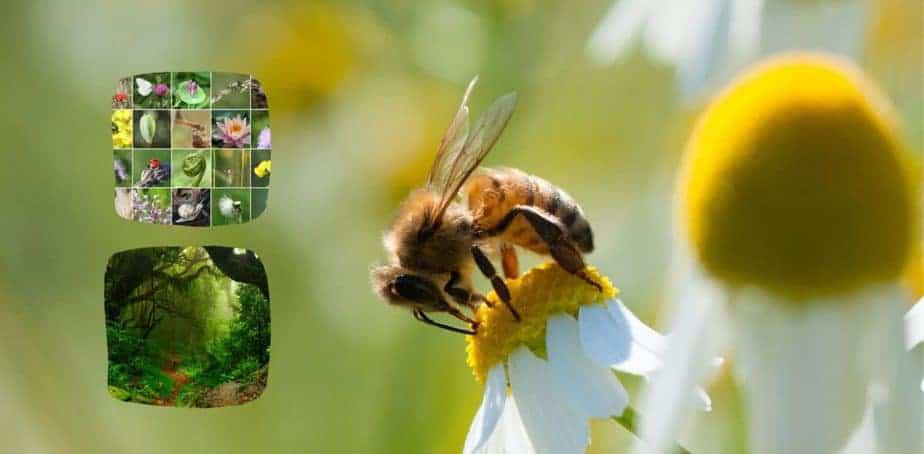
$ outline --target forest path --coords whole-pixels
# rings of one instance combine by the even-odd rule
[[[189,382],[190,378],[188,375],[183,372],[179,371],[182,360],[181,356],[177,354],[169,354],[164,364],[162,369],[165,375],[171,378],[174,384],[169,397],[164,401],[163,405],[168,406],[175,406],[179,394],[183,387]]]

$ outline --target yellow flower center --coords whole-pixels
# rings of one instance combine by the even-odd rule
[[[511,295],[511,303],[521,317],[520,321],[515,320],[512,314],[493,291],[487,297],[491,305],[482,305],[478,310],[475,317],[479,324],[476,335],[466,337],[467,362],[478,380],[483,383],[490,368],[496,364],[504,362],[512,351],[521,345],[526,345],[538,354],[544,355],[546,323],[550,316],[559,313],[568,313],[576,316],[580,305],[602,304],[616,296],[618,291],[607,278],[590,266],[587,270],[589,277],[603,287],[602,292],[579,278],[565,271],[553,262],[549,262],[532,269],[516,279],[506,281]]]
[[[777,57],[739,78],[704,112],[690,140],[680,186],[684,200],[681,215],[696,257],[706,270],[729,286],[754,285],[800,300],[808,296],[849,291],[868,284],[894,280],[902,273],[916,234],[917,216],[907,157],[902,155],[887,103],[856,69],[845,62],[819,55],[799,54]]]

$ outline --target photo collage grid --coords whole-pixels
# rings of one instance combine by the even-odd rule
[[[271,137],[267,98],[259,81],[246,74],[215,72],[162,72],[133,75],[119,80],[112,101],[112,132],[115,185],[115,208],[120,217],[140,222],[203,227],[245,223],[259,216],[266,209],[271,169]]]

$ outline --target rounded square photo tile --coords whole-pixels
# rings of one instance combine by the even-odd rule
[[[259,81],[248,74],[202,71],[179,71],[137,74],[117,79],[112,97],[111,129],[116,213],[124,219],[139,222],[192,227],[207,227],[250,222],[265,211],[270,181],[272,140],[267,97]]]
[[[266,388],[270,356],[270,298],[267,276],[259,256],[251,250],[219,246],[190,246],[186,247],[149,247],[118,252],[109,258],[104,279],[104,309],[108,358],[107,389],[113,398],[126,402],[166,407],[187,407],[210,408],[245,404],[260,397]],[[201,195],[208,189],[180,189],[182,204],[202,202]]]

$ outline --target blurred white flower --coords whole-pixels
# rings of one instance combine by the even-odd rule
[[[854,433],[842,454],[893,453],[913,452],[915,445],[891,444],[896,440],[903,440],[901,432],[915,429],[912,421],[905,420],[908,411],[889,404],[888,400],[883,399],[882,390],[873,390],[869,397],[870,404],[860,426]],[[915,348],[924,341],[924,298],[905,315],[905,330],[906,344],[909,354],[898,366],[896,376],[905,387],[912,387],[920,381],[920,390],[924,393],[924,350]],[[918,407],[918,412],[914,419],[924,422],[924,395],[918,395],[916,406],[914,397],[908,402],[901,402],[912,410]],[[924,426],[919,430],[924,431]]]
[[[503,304],[482,307],[476,316],[479,322],[478,334],[469,337],[469,363],[485,384],[483,401],[474,418],[463,449],[463,453],[582,453],[590,443],[589,422],[590,418],[617,418],[628,411],[629,397],[613,371],[646,376],[661,367],[665,339],[635,317],[617,298],[605,300],[584,282],[566,273],[554,265],[546,265],[529,272],[511,287],[514,305],[521,314],[522,321],[513,321]],[[706,409],[710,407],[709,397],[700,390],[697,397],[700,405]],[[603,290],[612,296],[616,291],[607,282]]]
[[[745,389],[749,426],[749,453],[836,453],[844,447],[872,404],[878,453],[920,452],[921,438],[921,421],[918,380],[908,381],[916,367],[905,350],[903,312],[908,298],[900,282],[915,239],[916,197],[905,176],[907,171],[888,104],[854,66],[832,57],[797,53],[772,59],[739,77],[702,115],[688,143],[679,190],[679,300],[672,321],[673,333],[665,357],[665,368],[643,392],[641,438],[648,444],[636,446],[636,452],[661,452],[683,426],[688,405],[683,396],[709,375],[709,358],[724,346],[735,345],[737,377]]]
[[[870,0],[616,0],[588,41],[587,51],[592,60],[600,64],[610,64],[628,51],[635,42],[640,42],[647,54],[676,68],[678,85],[682,96],[688,100],[715,86],[742,67],[763,56],[786,50],[819,50],[851,57],[858,55],[864,37]]]
[[[924,297],[912,307],[905,316],[906,347],[911,351],[922,350],[916,354],[924,360],[924,348],[917,348],[924,343]],[[924,377],[922,377],[921,384],[921,391],[924,392]]]

